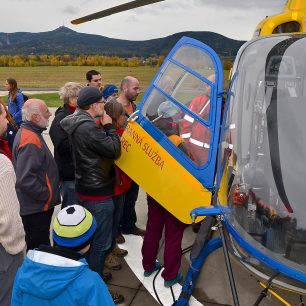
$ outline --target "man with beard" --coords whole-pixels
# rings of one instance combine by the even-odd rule
[[[141,229],[136,226],[137,217],[136,215],[135,206],[137,199],[139,190],[139,186],[132,180],[130,189],[126,192],[125,199],[123,214],[121,221],[120,227],[122,234],[130,234],[144,236],[145,231]],[[131,76],[127,76],[122,80],[120,90],[122,91],[117,99],[118,102],[122,104],[125,110],[126,119],[135,111],[137,106],[134,102],[137,98],[140,92],[140,88],[138,79]],[[124,243],[124,238],[121,234],[116,238],[117,243]]]
[[[25,245],[24,231],[21,219],[19,213],[20,208],[15,189],[16,176],[11,162],[8,157],[1,153],[0,154],[0,236],[0,305],[5,306],[9,306],[11,303],[11,295],[13,282],[18,268],[22,263],[24,255]],[[5,137],[8,121],[6,118],[6,112],[3,105],[0,103],[0,137]]]
[[[60,204],[59,183],[59,179],[57,167],[53,157],[47,145],[42,136],[42,132],[47,128],[51,114],[47,106],[44,101],[37,99],[30,99],[24,103],[22,110],[22,116],[23,122],[16,135],[13,146],[13,162],[17,177],[16,186],[16,190],[20,205],[20,211],[26,235],[27,249],[31,249],[38,248],[41,244],[50,245],[50,224],[55,205]]]
[[[77,101],[78,109],[73,115],[68,116],[61,121],[61,125],[68,135],[72,149],[75,172],[76,184],[75,189],[78,197],[79,204],[89,210],[95,218],[97,222],[97,229],[92,241],[90,250],[87,257],[90,269],[98,273],[103,279],[103,270],[106,255],[111,246],[112,240],[112,234],[114,203],[112,199],[116,177],[114,164],[114,160],[120,156],[121,152],[121,147],[120,140],[112,123],[112,119],[104,112],[104,102],[102,94],[98,88],[87,86],[80,90]],[[122,295],[110,291],[115,304],[121,303],[124,299]],[[96,123],[96,118],[99,118],[101,124]]]

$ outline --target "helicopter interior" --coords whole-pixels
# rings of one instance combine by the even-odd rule
[[[299,22],[295,21],[290,21],[281,24],[274,28],[272,34],[289,33],[299,32],[301,28],[301,26]]]

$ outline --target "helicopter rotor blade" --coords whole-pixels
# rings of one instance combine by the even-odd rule
[[[166,0],[136,0],[120,5],[95,13],[76,19],[71,21],[71,23],[76,25],[96,19],[102,18],[107,16],[121,12],[132,9],[144,6],[155,3],[160,2]]]

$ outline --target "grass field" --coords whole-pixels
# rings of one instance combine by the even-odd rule
[[[92,69],[101,71],[103,84],[112,83],[118,86],[123,78],[128,75],[136,76],[140,81],[142,87],[145,88],[149,85],[153,77],[157,71],[156,67],[152,68],[147,66],[137,67],[101,67],[79,66],[61,66],[57,67],[47,66],[40,66],[38,67],[0,67],[0,88],[3,89],[5,80],[10,77],[14,78],[18,81],[18,86],[23,89],[29,88],[33,89],[37,88],[41,88],[45,89],[50,88],[55,89],[59,88],[69,81],[78,82],[85,84],[86,83],[85,76],[86,72]]]
[[[78,66],[62,66],[58,67],[46,66],[42,66],[38,67],[0,67],[0,90],[4,90],[4,83],[7,78],[12,77],[16,79],[20,88],[24,90],[29,89],[33,90],[38,89],[50,89],[57,90],[67,82],[72,81],[86,84],[85,75],[88,70],[94,69],[101,72],[103,84],[112,83],[119,86],[121,81],[125,76],[130,75],[137,77],[140,81],[142,92],[139,96],[136,102],[140,101],[144,92],[147,88],[152,80],[158,69],[155,66],[154,68],[145,66],[139,67],[100,67]],[[45,94],[28,94],[30,98],[36,97],[42,99],[51,107],[57,107],[63,104],[57,93],[49,93]],[[228,77],[229,71],[224,71],[224,88],[227,88],[228,84]]]
[[[7,78],[12,77],[16,79],[18,83],[18,87],[22,89],[50,89],[57,90],[67,82],[72,81],[86,84],[85,75],[88,70],[94,69],[101,72],[103,84],[112,83],[119,87],[121,81],[125,76],[130,75],[137,77],[140,81],[142,91],[145,91],[158,69],[146,66],[140,67],[100,67],[78,66],[62,66],[60,67],[44,66],[38,67],[0,67],[0,89],[4,91],[4,83]],[[57,107],[63,104],[57,93],[49,93],[47,94],[28,94],[30,98],[36,97],[42,99],[51,107]],[[139,94],[138,102],[140,100],[143,94]]]
[[[62,105],[63,103],[58,94],[59,93],[47,93],[45,94],[38,94],[28,95],[29,98],[38,98],[44,100],[48,106],[49,107],[58,107]],[[136,103],[138,103],[141,99],[143,95],[141,92],[137,99]]]

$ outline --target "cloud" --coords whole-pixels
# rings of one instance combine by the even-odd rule
[[[247,9],[262,10],[270,11],[271,10],[276,10],[280,8],[284,3],[284,1],[266,0],[247,0],[249,1],[241,0],[233,0],[229,1],[219,0],[212,1],[208,0],[193,0],[192,2],[194,6],[199,6],[204,7],[202,6],[216,7],[222,10],[230,8],[235,9],[243,10]]]
[[[125,20],[127,24],[130,23],[134,23],[139,22],[138,18],[137,18],[134,16],[130,16],[125,19]]]
[[[69,15],[74,15],[80,13],[80,8],[75,6],[69,5],[67,6],[65,6],[62,10],[63,13]]]

